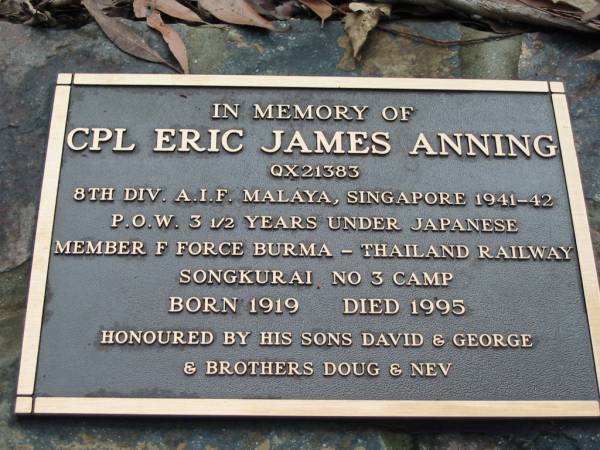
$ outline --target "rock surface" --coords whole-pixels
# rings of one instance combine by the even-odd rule
[[[170,69],[134,59],[116,49],[93,23],[77,30],[41,30],[0,22],[0,88],[3,93],[3,106],[0,110],[0,415],[0,448],[187,449],[356,449],[493,449],[497,448],[590,449],[600,448],[600,424],[594,421],[475,422],[471,421],[349,421],[229,420],[85,418],[15,418],[12,413],[31,247],[44,158],[52,87],[58,72],[127,72],[170,73]],[[318,22],[290,21],[288,33],[272,33],[232,27],[195,28],[177,25],[189,48],[191,71],[197,73],[424,77],[507,78],[566,81],[567,88],[596,253],[600,256],[600,132],[597,127],[600,114],[600,67],[578,59],[596,48],[589,39],[566,34],[536,33],[473,45],[433,46],[377,30],[365,45],[360,62],[348,58],[348,43],[337,21],[320,28]],[[486,35],[453,23],[404,22],[403,29],[443,40],[475,39]],[[139,23],[133,25],[157,48],[167,54],[158,37]]]

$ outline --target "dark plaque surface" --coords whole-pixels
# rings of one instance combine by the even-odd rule
[[[576,158],[562,83],[461,80],[396,80],[250,77],[62,75],[57,86],[36,240],[16,410],[20,413],[345,416],[598,416],[598,387],[594,354],[600,298]]]

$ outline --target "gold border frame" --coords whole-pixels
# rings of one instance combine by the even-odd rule
[[[371,89],[549,93],[552,100],[572,218],[598,385],[600,389],[600,293],[585,203],[564,87],[562,82],[493,80],[369,78],[210,75],[76,74],[58,74],[51,121],[34,250],[15,407],[15,414],[48,414],[202,416],[300,417],[475,418],[546,418],[600,417],[600,400],[578,401],[473,401],[367,400],[296,400],[141,398],[47,397],[35,397],[34,390],[51,240],[71,85],[132,86],[201,86]]]

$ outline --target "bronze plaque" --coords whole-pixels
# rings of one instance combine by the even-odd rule
[[[16,403],[16,413],[235,416],[412,417],[598,417],[598,376],[600,301],[593,251],[563,85],[557,82],[293,77],[61,74],[56,88],[35,244]]]

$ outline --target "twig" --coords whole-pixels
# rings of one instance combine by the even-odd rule
[[[521,31],[508,33],[497,36],[492,36],[481,38],[462,40],[438,40],[424,36],[418,34],[400,30],[385,24],[379,24],[376,28],[389,32],[393,34],[411,39],[415,41],[423,42],[431,45],[447,47],[449,46],[468,45],[472,45],[482,43],[510,38],[525,33],[525,31]]]

